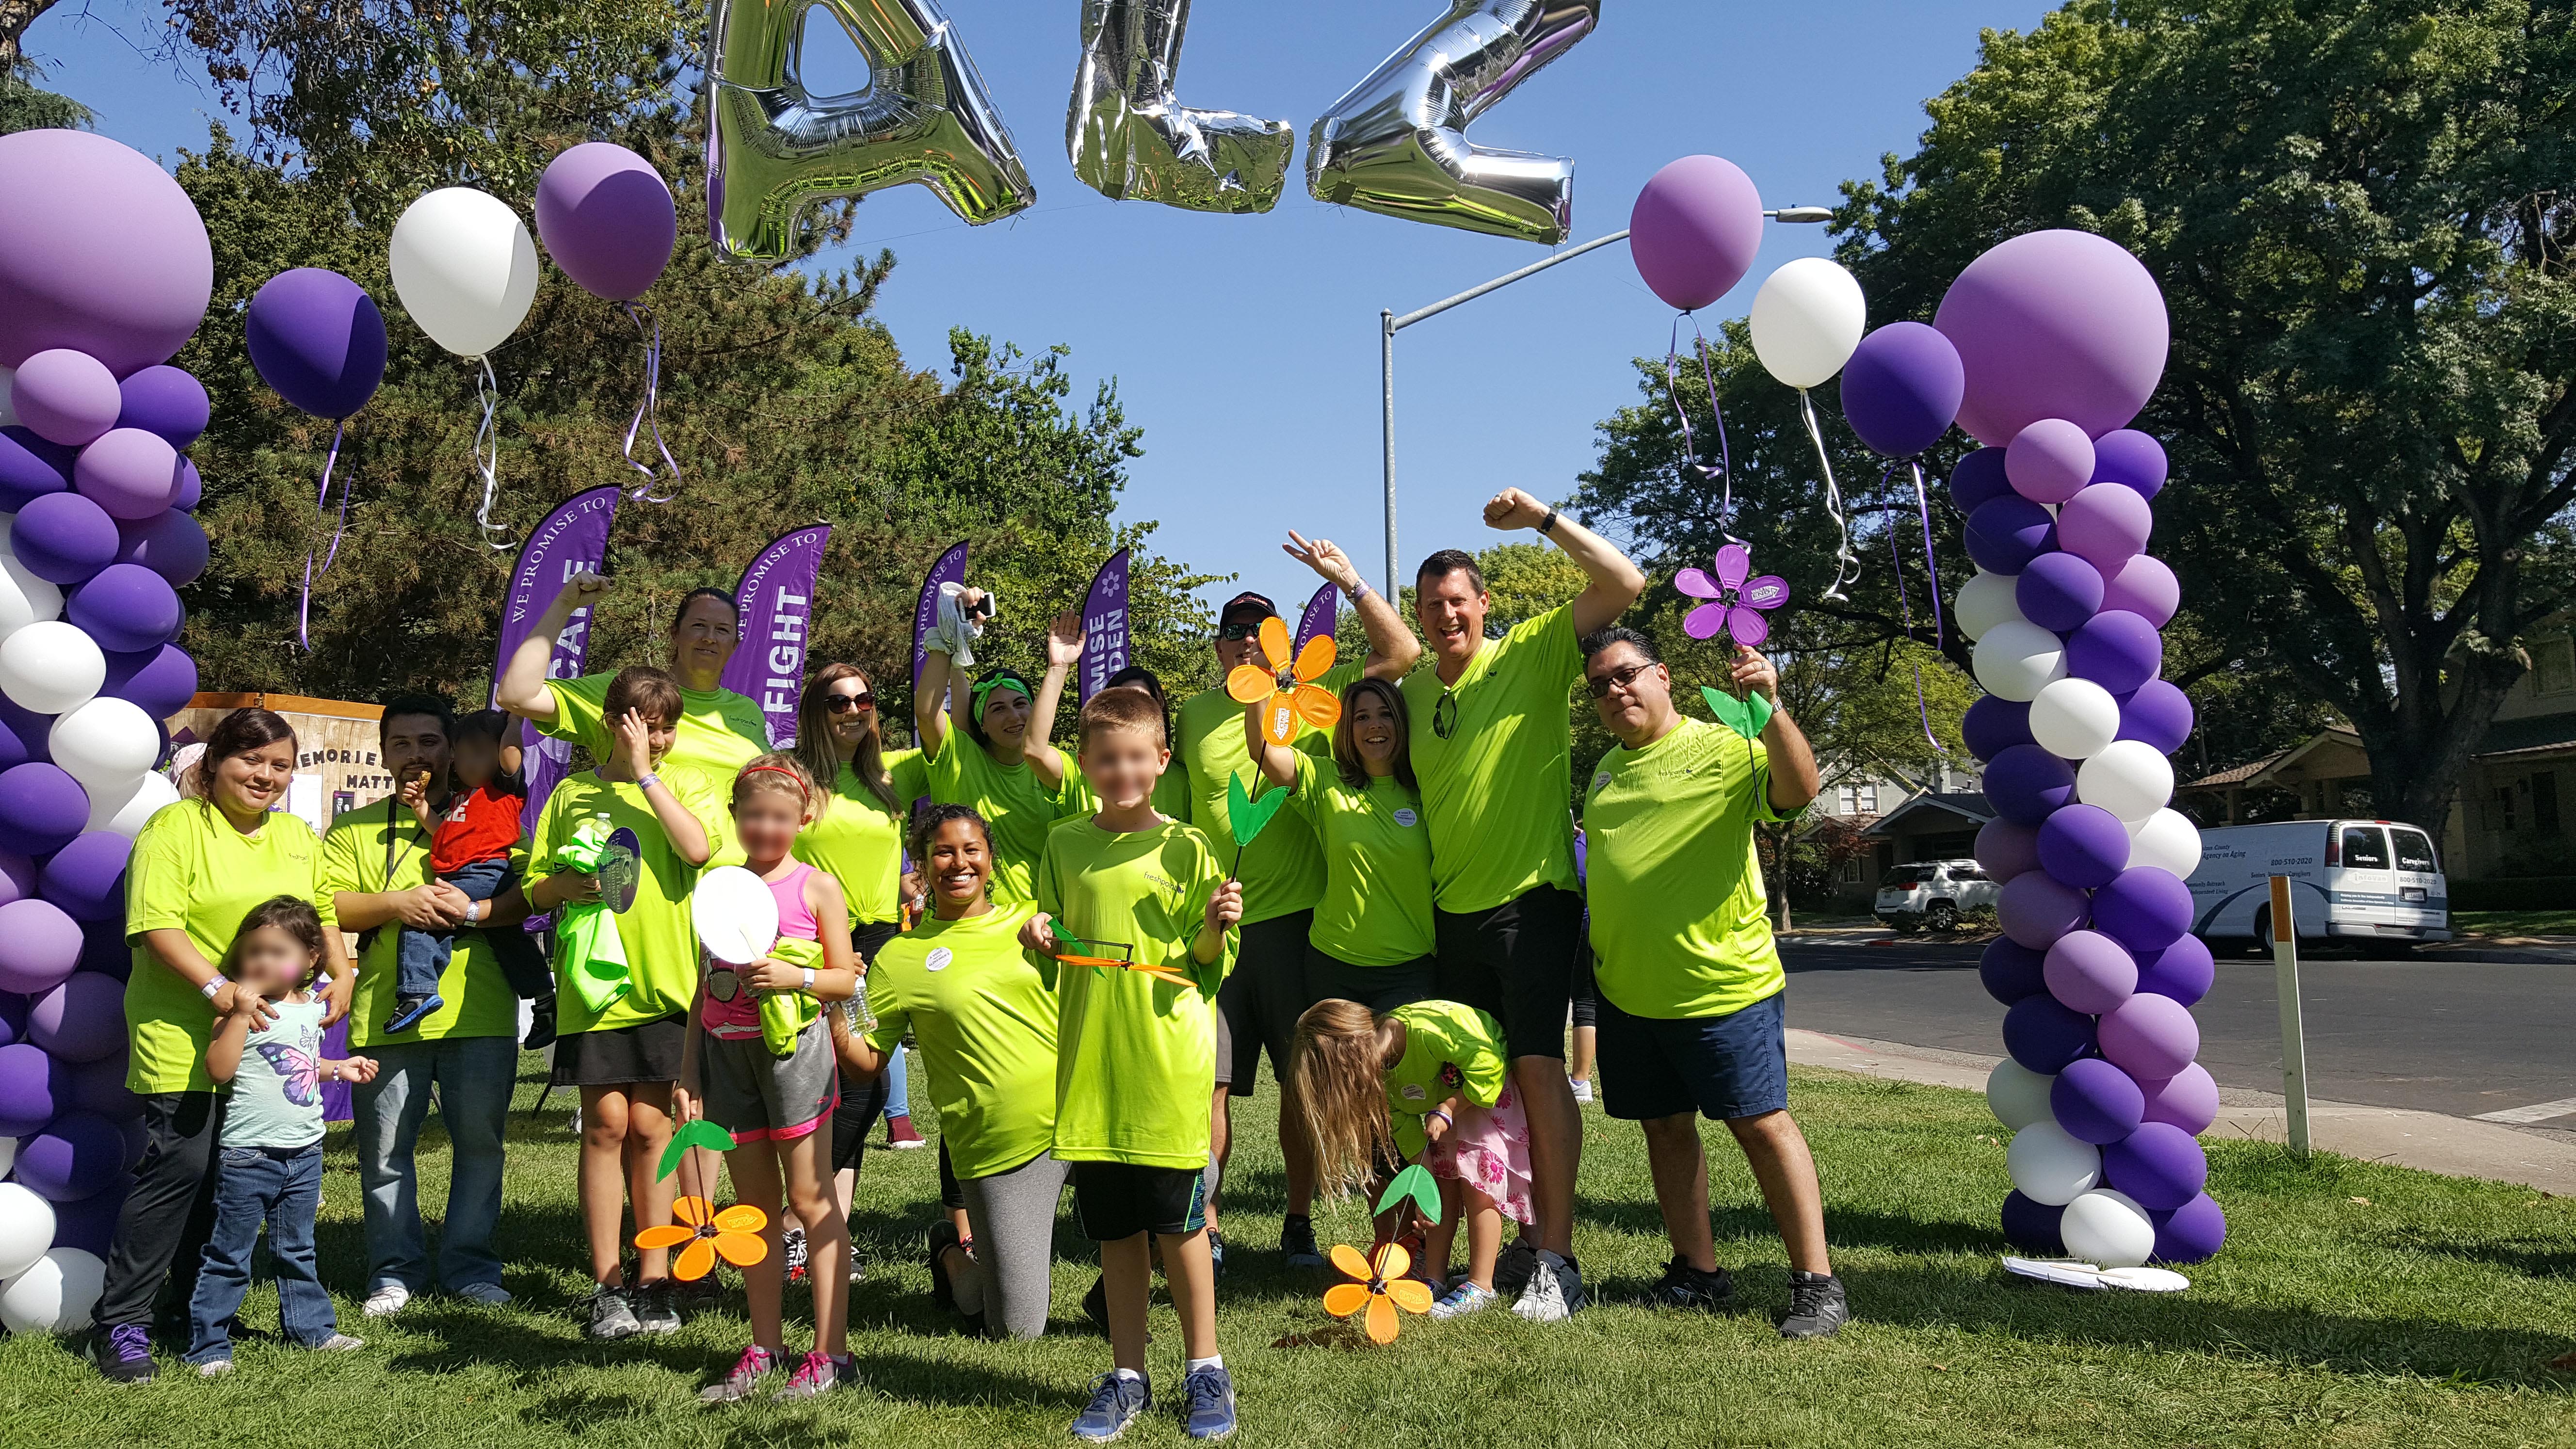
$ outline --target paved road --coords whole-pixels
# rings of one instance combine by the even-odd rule
[[[2302,983],[2310,1091],[2314,1098],[2473,1116],[2558,1102],[2565,1110],[2533,1121],[2576,1128],[2576,966],[2445,959],[2420,961],[2303,961]],[[1891,1042],[1999,1055],[2002,1008],[1983,991],[1977,975],[1978,947],[1906,942],[1882,946],[1785,941],[1790,1026]],[[2280,1091],[2279,1018],[2269,958],[2222,955],[2212,993],[2195,1008],[2204,1041],[2200,1059],[2223,1086]]]

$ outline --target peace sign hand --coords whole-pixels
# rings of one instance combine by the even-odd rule
[[[1327,539],[1307,540],[1292,530],[1282,550],[1328,581],[1346,590],[1355,589],[1359,582],[1358,572],[1344,551]]]

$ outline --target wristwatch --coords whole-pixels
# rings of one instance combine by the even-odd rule
[[[1537,526],[1537,531],[1544,535],[1552,535],[1552,530],[1559,518],[1558,510],[1550,508]]]

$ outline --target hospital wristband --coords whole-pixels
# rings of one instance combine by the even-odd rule
[[[226,977],[219,976],[210,979],[199,988],[202,996],[210,1002],[215,998],[227,983]]]

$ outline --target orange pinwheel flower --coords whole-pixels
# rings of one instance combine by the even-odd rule
[[[1354,1281],[1333,1286],[1324,1294],[1324,1309],[1335,1317],[1347,1319],[1366,1309],[1365,1328],[1370,1339],[1377,1344],[1391,1343],[1397,1335],[1399,1326],[1398,1308],[1417,1314],[1427,1313],[1434,1301],[1429,1285],[1406,1275],[1411,1265],[1411,1254],[1400,1244],[1390,1243],[1377,1247],[1368,1259],[1347,1245],[1336,1244],[1331,1254],[1334,1267]]]
[[[635,1236],[635,1247],[650,1250],[685,1245],[672,1263],[672,1275],[682,1281],[703,1278],[714,1266],[718,1256],[742,1268],[764,1261],[769,1249],[760,1235],[768,1225],[766,1216],[760,1209],[739,1204],[718,1211],[705,1197],[680,1196],[672,1204],[677,1224],[646,1228]]]
[[[1227,691],[1236,701],[1250,705],[1269,697],[1261,719],[1266,740],[1282,746],[1293,743],[1299,718],[1320,728],[1331,728],[1341,716],[1341,703],[1333,693],[1310,683],[1333,667],[1337,647],[1331,634],[1318,634],[1291,658],[1290,637],[1286,625],[1275,616],[1262,621],[1258,636],[1261,651],[1268,661],[1268,669],[1250,662],[1236,667],[1228,676]]]

